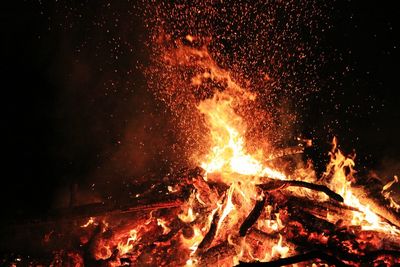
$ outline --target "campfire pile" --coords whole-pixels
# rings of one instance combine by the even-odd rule
[[[123,205],[109,206],[104,203],[78,207],[62,211],[51,220],[26,224],[16,229],[16,235],[28,237],[38,232],[44,234],[39,242],[42,258],[29,259],[13,255],[3,261],[18,263],[49,264],[56,266],[229,266],[240,264],[244,266],[278,266],[298,263],[298,266],[322,265],[337,266],[393,266],[400,263],[400,217],[395,207],[391,208],[389,199],[366,197],[372,194],[361,187],[352,187],[353,192],[360,201],[359,206],[346,205],[346,193],[342,196],[320,181],[310,182],[295,179],[259,178],[260,183],[254,184],[254,195],[243,196],[246,187],[241,181],[228,185],[222,182],[205,181],[206,174],[203,168],[195,168],[166,178],[170,184],[161,183],[144,192],[133,202]],[[347,157],[338,162],[331,162],[332,170],[339,166],[343,170],[349,167],[344,165]],[[336,173],[326,173],[324,179],[335,177]],[[249,201],[241,205],[244,198]],[[336,157],[341,154],[336,150]],[[362,207],[368,207],[368,212]]]

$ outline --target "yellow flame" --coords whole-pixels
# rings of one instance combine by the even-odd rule
[[[340,194],[344,199],[344,203],[350,206],[357,208],[360,212],[356,211],[353,212],[352,224],[361,226],[363,230],[373,230],[394,233],[400,233],[399,229],[383,221],[376,213],[372,211],[369,205],[366,205],[360,202],[359,198],[355,195],[351,187],[351,181],[355,172],[353,168],[355,164],[352,158],[346,157],[337,147],[337,139],[333,138],[333,150],[330,152],[331,160],[327,167],[325,177],[331,176],[328,186],[334,191]]]
[[[157,218],[157,225],[162,227],[163,231],[163,233],[164,235],[170,232],[172,230],[167,226],[167,222],[163,219],[161,218]]]
[[[182,213],[178,214],[179,219],[184,222],[188,223],[192,222],[196,219],[196,215],[194,213],[193,209],[194,201],[196,197],[196,193],[193,192],[186,203],[182,208]]]
[[[212,147],[209,153],[200,165],[208,173],[232,174],[232,173],[255,176],[267,176],[271,178],[282,179],[286,179],[286,176],[280,172],[264,166],[261,162],[262,154],[260,151],[255,155],[251,155],[246,152],[244,138],[246,131],[246,126],[241,117],[234,112],[236,99],[227,92],[217,92],[213,98],[202,101],[198,106],[199,111],[205,115],[208,126],[210,130],[211,136]],[[228,184],[232,184],[234,176],[229,175],[229,178],[222,180]]]
[[[232,196],[235,189],[234,184],[232,184],[228,190],[227,194],[227,198],[225,207],[222,213],[218,223],[217,232],[218,233],[222,223],[227,216],[228,216],[231,211],[235,209],[235,207],[233,203],[232,202]]]
[[[389,182],[383,187],[381,192],[385,199],[389,200],[390,206],[390,207],[394,209],[398,212],[400,209],[400,205],[392,198],[390,188],[396,183],[398,183],[398,177],[395,175],[393,180]]]
[[[282,235],[279,234],[279,239],[278,243],[273,246],[272,249],[271,254],[273,258],[275,255],[279,255],[281,257],[285,257],[287,256],[289,251],[289,247],[285,246],[282,245],[283,241],[283,239]]]
[[[90,217],[86,223],[80,226],[81,228],[85,228],[89,226],[90,225],[94,224],[95,223],[95,219],[94,217]]]
[[[119,241],[118,248],[120,255],[123,255],[129,252],[133,247],[133,245],[137,239],[137,234],[138,234],[137,230],[133,229],[131,229],[129,234],[130,236],[125,243]]]

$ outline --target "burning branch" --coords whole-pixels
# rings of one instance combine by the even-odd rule
[[[329,188],[323,185],[309,183],[307,182],[295,180],[280,180],[268,178],[268,182],[258,185],[262,190],[266,191],[270,191],[279,190],[289,187],[301,187],[316,191],[322,192],[324,193],[331,198],[339,202],[343,202],[343,197],[329,189]]]
[[[264,195],[261,200],[257,200],[255,205],[253,209],[250,213],[246,218],[240,227],[239,231],[239,235],[243,237],[244,236],[245,236],[249,228],[257,221],[261,214],[264,208],[266,200],[266,196]]]

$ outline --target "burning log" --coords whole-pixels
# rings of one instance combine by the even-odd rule
[[[394,259],[394,263],[396,263],[396,259],[400,258],[400,251],[384,250],[379,250],[371,252],[366,255],[358,257],[350,257],[354,260],[345,259],[341,260],[334,256],[333,255],[338,253],[329,253],[322,251],[313,251],[302,254],[276,260],[268,262],[251,262],[253,263],[240,262],[239,266],[244,267],[249,266],[258,266],[262,267],[269,266],[285,266],[298,263],[302,263],[317,260],[331,264],[337,267],[341,267],[354,266],[344,263],[345,262],[351,261],[356,263],[363,264],[362,266],[368,266],[375,261],[380,257],[388,257]]]
[[[165,242],[171,239],[172,238],[185,226],[183,222],[179,219],[175,219],[171,224],[171,230],[166,234],[164,234],[159,237],[158,236],[157,242]]]
[[[280,180],[268,178],[268,182],[258,185],[262,190],[266,191],[270,191],[279,190],[289,187],[301,187],[325,193],[326,195],[335,200],[339,202],[344,202],[343,197],[329,189],[329,188],[323,185],[315,184],[302,181],[292,180]]]
[[[198,251],[200,252],[208,248],[212,243],[212,241],[213,241],[217,231],[218,222],[220,217],[218,212],[217,210],[213,216],[213,217],[209,230],[201,242],[198,247]]]
[[[239,231],[239,235],[243,237],[244,236],[245,236],[248,230],[258,219],[263,211],[266,200],[266,196],[264,195],[261,200],[257,200],[255,205],[253,209],[248,216],[244,221],[240,227]]]
[[[234,246],[230,245],[227,241],[217,245],[213,247],[212,247],[200,255],[200,261],[199,266],[212,266],[217,265],[218,261],[222,261],[234,256],[236,253]]]
[[[309,213],[313,214],[313,215],[323,219],[327,219],[330,214],[334,214],[338,219],[336,220],[344,221],[350,223],[353,217],[353,211],[359,212],[359,210],[357,209],[335,201],[328,201],[320,202],[308,199],[309,198],[287,195],[285,195],[287,201],[286,206],[294,206]]]
[[[275,233],[271,234],[266,233],[253,227],[254,228],[250,228],[246,235],[246,239],[249,238],[259,242],[265,243],[263,242],[273,243],[277,240],[279,239],[279,235]]]

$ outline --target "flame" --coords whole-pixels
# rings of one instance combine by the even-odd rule
[[[256,155],[251,155],[246,152],[244,138],[246,131],[246,126],[241,117],[235,113],[234,109],[239,99],[235,98],[227,92],[217,92],[212,99],[208,99],[201,102],[198,106],[199,111],[205,115],[210,132],[212,145],[210,152],[199,165],[209,173],[220,173],[231,178],[222,180],[229,185],[232,181],[232,174],[237,174],[257,176],[267,176],[271,178],[282,179],[286,179],[285,175],[278,171],[262,165],[261,160],[263,156],[262,151],[258,151]],[[253,99],[256,96],[249,94]],[[237,85],[235,88],[239,88]]]
[[[227,193],[227,200],[221,216],[218,223],[217,232],[218,234],[218,231],[221,227],[221,225],[224,220],[229,214],[229,213],[235,209],[235,207],[233,203],[232,202],[232,196],[235,189],[234,185],[231,185]]]
[[[85,228],[89,226],[90,225],[94,224],[95,223],[95,219],[94,217],[90,217],[86,223],[80,226],[81,228]]]
[[[195,193],[192,193],[185,205],[182,208],[182,213],[178,214],[179,219],[184,222],[188,223],[192,222],[196,219],[196,215],[194,213],[193,208],[194,202],[196,195]]]
[[[163,231],[163,233],[164,235],[170,232],[172,230],[167,226],[167,222],[163,219],[161,218],[157,218],[157,225],[162,227]]]
[[[327,167],[327,171],[323,174],[327,177],[331,176],[328,186],[334,191],[340,194],[344,199],[344,203],[350,206],[357,208],[360,212],[356,211],[353,212],[352,224],[361,226],[363,230],[372,230],[400,234],[400,230],[384,221],[374,212],[371,209],[369,205],[363,204],[353,191],[350,183],[354,180],[353,176],[355,172],[353,168],[355,165],[354,160],[350,157],[346,157],[337,147],[337,140],[335,137],[332,142],[333,146],[331,153],[330,151],[331,160]]]
[[[121,242],[118,245],[118,249],[120,253],[120,255],[123,255],[129,252],[133,247],[133,245],[138,238],[138,232],[136,229],[132,229],[129,234],[130,236],[125,243]]]
[[[395,175],[392,181],[388,182],[382,189],[381,193],[384,197],[384,198],[388,200],[390,204],[390,207],[394,209],[398,212],[400,209],[400,205],[392,198],[391,193],[392,193],[390,190],[391,188],[394,184],[399,182],[398,179],[399,178]]]
[[[197,249],[198,247],[198,246],[204,237],[205,234],[203,232],[199,227],[195,226],[193,228],[193,237],[188,239],[182,236],[181,241],[185,247],[189,248],[189,249],[191,253],[189,254],[193,255]]]
[[[277,255],[281,257],[285,257],[287,256],[289,251],[289,247],[285,246],[282,245],[283,241],[283,238],[281,234],[279,234],[279,239],[278,243],[273,246],[272,249],[271,255],[273,258],[276,254]]]

